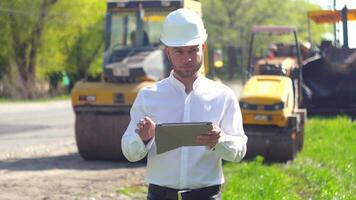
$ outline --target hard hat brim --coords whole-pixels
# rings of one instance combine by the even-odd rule
[[[196,38],[194,39],[187,40],[175,41],[165,41],[164,39],[160,39],[162,43],[166,46],[171,47],[179,47],[190,46],[194,46],[198,45],[203,44],[205,43],[208,37],[208,35],[204,35],[206,36]]]

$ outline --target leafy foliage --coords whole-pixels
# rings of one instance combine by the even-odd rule
[[[202,0],[204,18],[209,36],[208,42],[211,48],[223,48],[224,61],[228,70],[224,73],[228,72],[231,78],[236,70],[240,71],[247,65],[249,44],[250,40],[251,28],[256,25],[284,25],[297,27],[300,42],[305,42],[309,40],[307,11],[321,8],[312,4],[305,0],[261,0],[257,1],[243,0]],[[312,41],[319,43],[321,38],[321,33],[330,29],[324,29],[329,27],[319,26],[311,26],[311,31]],[[230,61],[237,58],[229,56],[237,53],[239,61]],[[237,52],[229,52],[235,48]],[[234,70],[229,68],[235,68]]]
[[[78,79],[84,78],[85,74],[89,71],[95,73],[101,70],[101,53],[100,55],[103,38],[103,33],[105,9],[105,1],[85,0],[72,1],[68,0],[62,0],[53,11],[54,13],[63,13],[52,20],[46,30],[46,34],[45,39],[48,45],[42,49],[41,61],[42,69],[40,74],[44,76],[49,73],[54,73],[58,71],[66,71],[73,77],[79,77]],[[77,79],[71,80],[76,81]]]
[[[320,7],[303,0],[263,0],[259,1],[239,0],[202,0],[204,19],[207,26],[210,41],[215,45],[232,44],[247,46],[246,41],[248,41],[251,27],[255,25],[285,25],[298,27],[299,35],[302,40],[307,41],[308,37],[308,29],[307,10],[320,9]],[[319,28],[315,30],[314,34],[320,39],[320,35],[323,30]]]
[[[72,46],[68,51],[67,61],[68,65],[66,69],[74,80],[78,80],[83,78],[87,78],[89,74],[93,76],[96,74],[100,73],[102,65],[102,60],[101,55],[103,45],[102,30],[96,28],[98,27],[96,24],[91,27],[87,28],[84,33],[81,29],[79,32],[80,36],[77,38]],[[103,24],[101,20],[97,22],[99,25]]]
[[[40,48],[42,40],[43,30],[49,15],[47,14],[52,6],[57,3],[57,0],[36,0],[31,2],[29,1],[20,0],[16,1],[5,1],[1,3],[2,8],[9,13],[1,20],[7,30],[3,33],[5,38],[9,41],[5,47],[7,47],[7,55],[4,59],[4,64],[9,64],[16,67],[18,76],[20,81],[16,88],[24,98],[32,98],[36,89],[35,87],[36,65],[36,60],[39,47]]]
[[[5,90],[14,91],[20,91],[22,98],[30,98],[35,95],[39,80],[46,80],[54,74],[62,73],[67,70],[77,73],[74,65],[80,65],[82,71],[88,71],[96,72],[101,68],[100,61],[100,51],[102,40],[103,17],[105,13],[105,1],[87,0],[80,0],[76,1],[66,0],[36,0],[32,1],[18,0],[16,1],[0,1],[0,25],[5,28],[0,29],[0,33],[2,36],[0,40],[3,50],[0,54],[0,77],[9,82],[5,86]],[[83,59],[79,62],[69,58],[74,55]],[[12,92],[1,92],[5,95],[15,96]],[[17,84],[18,76],[22,82]],[[83,44],[78,46],[80,40]],[[98,67],[91,67],[95,64]],[[15,87],[14,89],[6,87]]]

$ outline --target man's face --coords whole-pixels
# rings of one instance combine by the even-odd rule
[[[176,47],[166,47],[165,51],[167,55],[168,55],[171,62],[174,73],[183,78],[188,78],[195,77],[202,64],[203,60],[203,45],[196,45],[198,46]]]

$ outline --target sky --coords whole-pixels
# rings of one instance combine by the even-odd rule
[[[349,47],[352,48],[356,48],[356,21],[351,21],[353,22],[348,22],[348,31]],[[339,10],[340,10],[346,5],[348,9],[356,9],[356,0],[336,0],[336,9]],[[310,3],[314,3],[319,5],[324,9],[333,9],[334,1],[335,0],[309,0]],[[339,30],[340,39],[341,44],[343,40],[342,24],[340,22],[337,26],[340,31]]]

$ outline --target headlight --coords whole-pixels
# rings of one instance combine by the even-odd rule
[[[124,103],[124,94],[120,93],[116,93],[118,94],[115,94],[114,99],[114,103]]]
[[[241,102],[241,100],[239,103],[241,108],[247,110],[261,110],[270,111],[281,110],[284,108],[284,104],[285,103],[281,102],[274,104],[270,105],[256,104],[250,104],[245,102]]]
[[[285,103],[281,102],[274,105],[274,110],[280,110],[284,108],[284,104]]]
[[[243,102],[240,102],[240,107],[244,109],[247,109],[248,108],[248,104]]]
[[[79,97],[79,101],[80,101],[95,102],[96,100],[96,96],[94,95],[80,95]]]
[[[272,105],[265,105],[265,110],[273,111],[276,110],[282,110],[284,107],[284,102],[280,102]]]
[[[240,101],[239,103],[241,108],[247,110],[257,110],[258,105],[256,104],[251,104],[244,102]]]

